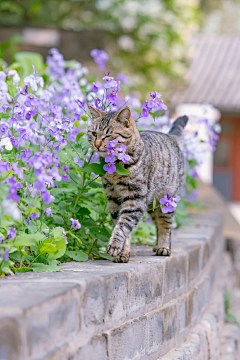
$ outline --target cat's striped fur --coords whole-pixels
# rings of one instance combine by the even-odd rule
[[[97,152],[103,157],[107,156],[106,142],[117,138],[119,144],[125,144],[127,147],[126,153],[131,156],[131,160],[125,164],[121,162],[132,174],[125,176],[118,175],[116,172],[111,175],[107,173],[102,177],[102,182],[108,201],[110,211],[114,225],[114,229],[108,244],[107,252],[114,257],[114,261],[119,262],[128,262],[130,253],[130,244],[129,237],[131,232],[142,218],[145,212],[148,211],[152,218],[157,228],[157,238],[156,255],[169,256],[171,251],[171,230],[174,213],[163,214],[158,204],[153,212],[153,199],[156,198],[157,202],[168,193],[172,194],[176,196],[180,189],[182,184],[184,172],[184,162],[182,153],[179,146],[183,129],[189,119],[185,116],[176,120],[169,134],[151,131],[138,131],[134,121],[131,116],[130,109],[127,107],[119,112],[104,112],[89,106],[92,116],[93,121],[88,131],[88,137],[93,150]]]

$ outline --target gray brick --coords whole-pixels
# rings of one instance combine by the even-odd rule
[[[176,255],[166,259],[164,272],[163,299],[163,304],[164,304],[181,295],[187,291],[187,253]]]
[[[122,325],[122,326],[109,331],[108,333],[108,343],[109,359],[114,360],[121,360],[132,359],[136,360],[141,359],[147,354],[148,344],[148,334],[147,319],[144,315],[137,320],[130,321]]]

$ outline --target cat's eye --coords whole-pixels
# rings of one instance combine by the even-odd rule
[[[102,140],[107,139],[105,138],[111,137],[111,135],[107,135],[103,137]]]
[[[97,137],[97,133],[96,132],[92,132],[93,136],[96,137]]]

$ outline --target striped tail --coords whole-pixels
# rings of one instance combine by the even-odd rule
[[[172,127],[169,132],[169,135],[174,135],[180,137],[182,136],[183,130],[186,125],[188,121],[188,117],[185,115],[176,119]]]

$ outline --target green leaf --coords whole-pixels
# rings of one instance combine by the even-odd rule
[[[79,142],[81,145],[83,149],[84,153],[86,153],[90,147],[90,144],[88,140],[89,139],[83,138],[82,137],[80,142]]]
[[[102,258],[107,259],[112,261],[113,259],[113,257],[105,253],[101,252],[99,252],[99,254]]]
[[[64,221],[62,217],[58,215],[53,215],[53,220],[54,218],[55,223],[60,224],[64,224]]]
[[[84,262],[88,260],[88,255],[82,251],[81,250],[71,251],[67,250],[66,253],[66,255],[70,257],[72,259],[79,262]]]
[[[88,184],[91,188],[103,188],[102,184],[101,184],[97,182],[92,182]]]
[[[153,203],[153,212],[155,210],[156,204],[156,198],[154,196]]]
[[[80,139],[85,133],[86,132],[81,131],[83,132],[78,133],[77,137],[76,138],[77,143]]]
[[[18,268],[14,269],[15,273],[23,273],[31,271],[33,271],[33,268],[31,267],[20,267],[22,268]]]
[[[66,247],[63,247],[65,248],[59,250],[56,254],[49,254],[48,256],[48,260],[55,260],[62,257],[65,253],[66,249]]]
[[[76,185],[80,186],[80,183],[81,177],[80,177],[72,171],[71,170],[70,175],[71,180],[73,180]]]
[[[49,253],[53,254],[57,254],[58,251],[65,248],[65,240],[63,237],[59,240],[57,240],[53,237],[49,239],[47,239],[42,242],[37,246],[37,250],[39,254]]]
[[[63,237],[63,233],[61,229],[59,227],[55,227],[57,228],[54,228],[53,232],[55,240],[59,240]]]
[[[101,164],[92,163],[87,165],[81,169],[84,172],[90,173],[92,172],[96,174],[97,175],[104,175],[106,172],[103,168]]]
[[[69,232],[71,236],[79,241],[79,243],[82,243],[81,239],[74,234],[70,231],[71,232]]]
[[[41,233],[37,232],[39,233],[31,234],[22,234],[18,235],[15,239],[8,240],[8,243],[14,243],[14,246],[30,246],[35,245],[44,238],[45,238],[45,235]]]
[[[116,166],[116,170],[117,174],[122,175],[126,175],[131,174],[128,170],[123,167],[123,165],[119,164],[115,164]]]
[[[23,72],[23,77],[28,76],[26,75],[32,74],[33,68],[32,70],[32,65],[34,65],[36,71],[44,69],[43,68],[44,64],[42,55],[38,53],[34,52],[16,52],[14,56],[17,62],[21,65]]]
[[[18,251],[14,251],[14,252],[9,254],[10,259],[17,261],[20,261],[21,257],[21,255],[19,251],[17,250]]]
[[[33,271],[36,272],[56,272],[62,270],[62,268],[56,265],[48,265],[40,263],[36,263],[32,265]]]
[[[73,192],[73,189],[65,188],[55,188],[50,191],[51,195],[55,196],[59,194],[61,194]]]
[[[84,115],[81,115],[80,117],[83,121],[87,121],[88,120],[88,116]]]
[[[76,127],[79,128],[80,126],[80,125],[79,121],[76,121],[72,124]]]
[[[156,115],[154,113],[150,112],[149,113],[153,118],[155,122],[155,119]]]
[[[14,96],[17,92],[17,88],[16,87],[12,82],[9,82],[7,83],[8,87],[8,91],[11,96],[14,97]]]

